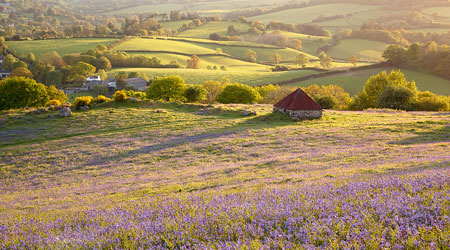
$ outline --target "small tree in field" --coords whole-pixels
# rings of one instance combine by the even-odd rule
[[[257,55],[255,51],[251,50],[247,50],[245,53],[244,57],[246,61],[251,62],[256,62],[256,57]]]
[[[357,57],[355,56],[353,56],[349,58],[349,62],[353,64],[354,67],[356,67],[357,63]]]
[[[32,74],[27,68],[23,67],[19,67],[17,68],[16,68],[11,72],[10,77],[22,77],[31,78],[32,80],[33,76]]]
[[[206,100],[207,96],[207,90],[201,85],[190,85],[192,86],[188,86],[184,94],[184,98],[185,97],[187,102],[191,102],[192,103],[197,102],[201,102]]]
[[[187,60],[187,68],[190,69],[198,69],[199,67],[200,58],[198,56],[194,55],[192,55],[190,59]]]
[[[168,76],[164,77],[158,77],[154,80],[152,82],[148,88],[147,98],[158,100],[161,99],[169,101],[183,100],[184,98],[183,94],[184,94],[186,89],[186,85],[183,78],[179,76]]]
[[[276,53],[274,54],[273,54],[272,58],[275,64],[279,64],[281,60],[281,58],[280,54]]]
[[[293,62],[294,64],[301,65],[303,67],[304,67],[309,63],[309,59],[306,55],[302,54],[298,54],[294,59]]]

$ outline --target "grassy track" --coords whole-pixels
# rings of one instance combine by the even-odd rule
[[[117,40],[115,39],[93,38],[72,38],[68,39],[56,39],[44,40],[22,41],[8,41],[7,44],[10,50],[15,50],[17,55],[25,54],[25,55],[31,52],[35,54],[36,58],[45,53],[55,51],[59,54],[62,55],[73,53],[85,52],[90,49],[100,44],[108,45]]]

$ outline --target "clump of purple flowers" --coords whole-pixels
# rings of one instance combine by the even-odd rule
[[[93,210],[54,220],[44,219],[28,219],[12,221],[6,224],[0,224],[0,249],[58,248],[109,249],[285,249],[421,249],[429,247],[433,249],[450,249],[450,176],[448,171],[431,171],[420,175],[395,176],[363,181],[305,186],[285,187],[255,191],[187,195],[168,198],[164,200],[105,210]]]

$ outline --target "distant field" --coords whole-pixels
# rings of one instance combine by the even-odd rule
[[[215,54],[217,51],[210,49],[206,48],[190,43],[183,42],[179,41],[163,40],[157,39],[145,39],[135,38],[137,39],[132,39],[121,44],[114,49],[117,50],[137,50],[160,51],[165,51],[178,52],[192,54]]]
[[[171,11],[179,11],[184,9],[184,5],[180,4],[153,4],[149,5],[141,5],[128,8],[119,9],[114,11],[107,12],[103,12],[102,14],[112,16],[112,15],[129,14],[134,14],[132,13],[139,14],[152,12],[159,13],[168,13]]]
[[[292,61],[297,54],[304,53],[289,48],[283,49],[271,46],[267,46],[252,44],[254,46],[259,46],[255,48],[247,46],[223,46],[212,43],[178,41],[154,39],[132,39],[117,46],[114,50],[126,50],[159,51],[163,51],[178,52],[190,54],[216,54],[216,49],[221,48],[224,53],[240,59],[245,59],[245,52],[248,50],[254,50],[257,54],[257,62],[273,62],[272,58],[275,53],[278,53],[281,57],[281,61]],[[313,59],[318,59],[315,56],[307,55]],[[229,43],[232,44],[244,44],[241,42]],[[244,43],[247,44],[251,43]]]
[[[378,68],[376,69],[371,69],[352,72],[344,73],[332,76],[326,77],[305,81],[304,81],[291,85],[296,86],[308,86],[312,84],[317,84],[324,85],[335,84],[340,85],[348,92],[353,95],[362,90],[363,86],[370,76],[378,73],[385,70],[389,73],[392,68]],[[450,95],[450,80],[424,73],[402,69],[401,70],[409,81],[414,80],[418,88],[423,91],[427,90],[437,94],[446,95]]]
[[[296,78],[317,73],[316,71],[310,70],[293,71],[283,72],[253,72],[231,71],[212,70],[200,69],[196,70],[188,69],[164,69],[142,68],[115,68],[107,72],[111,75],[121,71],[132,72],[142,72],[147,74],[151,78],[157,76],[178,75],[184,78],[187,83],[194,84],[202,83],[208,80],[216,80],[220,81],[226,78],[233,82],[238,82],[250,85],[258,85],[272,83],[276,84],[278,82]]]
[[[320,48],[326,45],[331,41],[331,37],[313,36],[291,32],[283,31],[281,31],[283,35],[291,39],[295,39],[293,38],[300,39],[302,42],[302,51],[311,55],[313,55],[317,56],[318,54],[317,52],[319,48]]]
[[[275,20],[283,22],[287,22],[296,24],[301,23],[307,23],[311,22],[315,19],[321,15],[327,16],[340,15],[346,15],[346,14],[364,11],[371,10],[380,8],[377,6],[370,5],[348,4],[324,4],[303,8],[291,9],[263,15],[252,17],[248,20],[258,20],[267,23]]]
[[[270,67],[265,65],[257,64],[235,59],[222,56],[200,56],[200,62],[199,67],[202,69],[207,69],[208,66],[215,67],[226,66],[228,70],[237,71],[253,71],[266,72]],[[186,56],[166,53],[129,53],[135,55],[142,55],[150,57],[156,57],[161,59],[162,63],[166,64],[173,60],[177,60],[183,67],[186,67],[187,61],[190,57]]]
[[[367,61],[380,61],[382,58],[382,54],[385,49],[389,44],[385,43],[374,41],[359,39],[345,39],[340,41],[338,45],[333,47],[326,53],[333,58],[346,59],[350,58],[352,56],[357,56],[358,60]]]
[[[183,24],[188,22],[190,20],[181,20],[179,21],[162,22],[160,22],[161,26],[167,29],[171,29],[172,31],[176,31],[180,28],[181,28]]]
[[[361,11],[363,12],[356,13],[350,16],[346,16],[341,18],[323,22],[319,22],[316,24],[318,24],[325,27],[329,29],[331,29],[331,27],[358,27],[370,20],[384,16],[388,16],[394,14],[404,12],[402,11],[387,10],[377,9],[370,9],[372,10]]]
[[[450,17],[450,7],[447,7],[441,6],[439,7],[432,7],[423,9],[422,12],[426,14],[430,15],[434,13],[438,13],[442,16],[446,17]]]
[[[410,31],[419,31],[427,33],[446,33],[450,31],[449,29],[447,29],[441,28],[443,29],[437,28],[426,28],[422,29],[415,29]]]
[[[216,33],[220,35],[226,35],[227,31],[229,25],[234,25],[238,28],[239,32],[247,32],[250,27],[248,24],[239,23],[235,22],[209,22],[192,29],[189,29],[185,31],[178,34],[178,35],[183,37],[202,38],[209,38],[210,33]]]
[[[7,41],[7,44],[10,50],[15,50],[17,55],[25,54],[25,55],[31,52],[35,54],[36,58],[43,54],[54,51],[61,55],[73,53],[85,52],[90,49],[100,44],[108,45],[116,41],[116,39],[94,38],[71,38],[69,39],[54,39],[44,40],[22,41]]]

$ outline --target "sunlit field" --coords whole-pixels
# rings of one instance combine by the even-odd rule
[[[85,112],[75,112],[73,117],[65,119],[14,112],[1,112],[0,174],[0,246],[7,248],[184,248],[274,248],[389,247],[405,248],[410,245],[420,248],[433,244],[442,249],[449,245],[449,217],[450,119],[449,113],[378,111],[352,112],[326,111],[322,120],[295,122],[278,114],[271,114],[271,105],[219,105],[203,106],[143,102],[120,104],[109,103]],[[241,109],[255,110],[258,116],[241,116]],[[202,107],[209,111],[201,115],[196,113]]]

